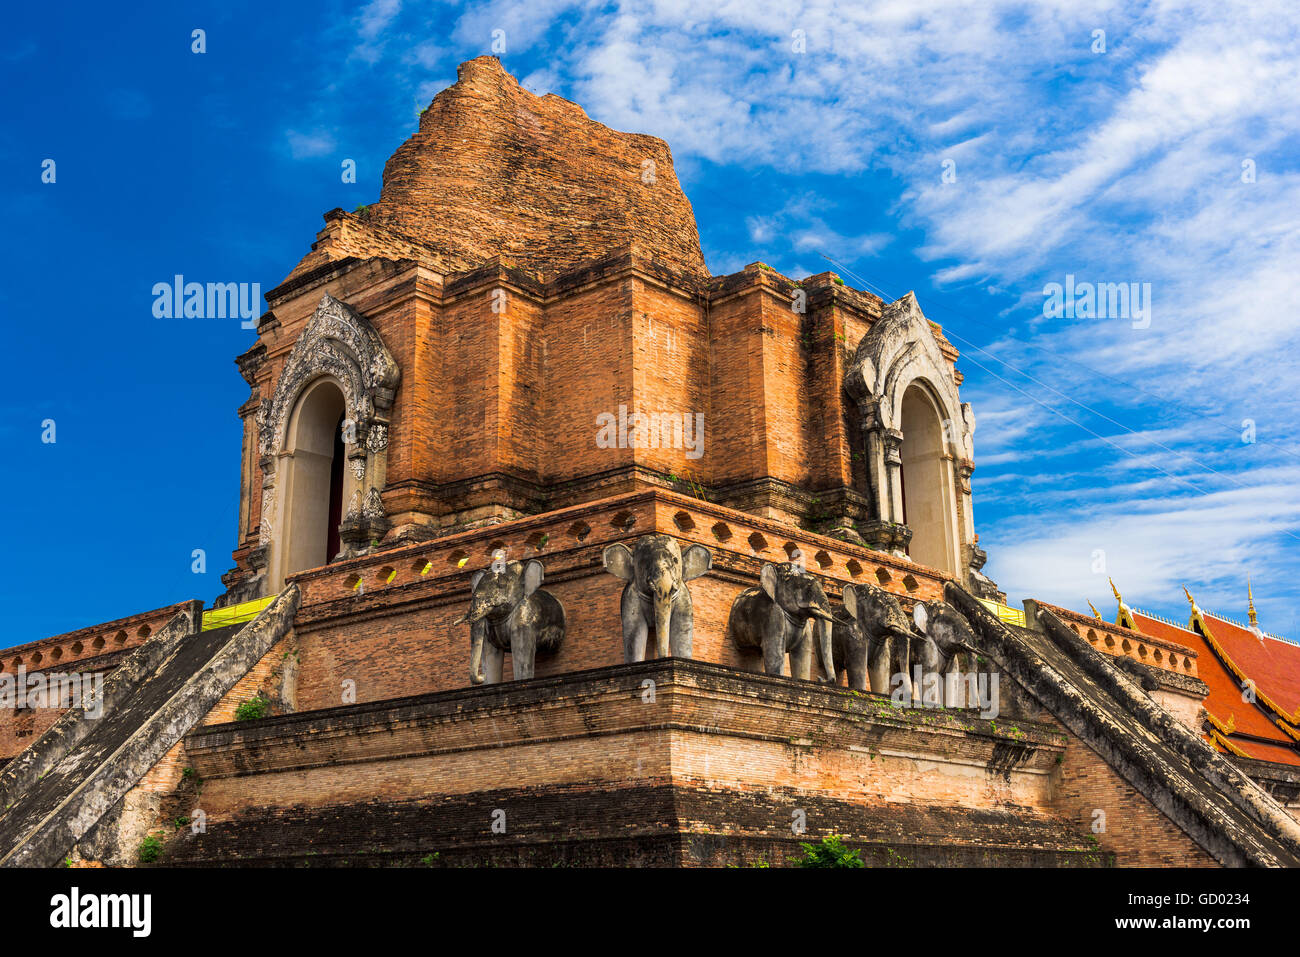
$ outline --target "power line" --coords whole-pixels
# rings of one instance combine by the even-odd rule
[[[1033,401],[1050,412],[1135,460],[1142,460],[1142,457],[1074,419],[978,362],[967,354],[966,360],[989,375]],[[1038,379],[956,333],[951,334],[1015,372],[1077,405],[1087,411],[1110,422],[1125,431],[1140,438],[1144,438],[1133,429],[1042,382]],[[1145,464],[1171,479],[1184,484],[1203,495],[1209,495],[1213,493],[1147,460]],[[823,258],[833,263],[868,288],[873,290],[886,301],[890,301],[888,294],[853,271],[823,254]],[[1243,489],[1251,487],[1208,466],[1198,462],[1201,467]],[[1146,439],[1172,455],[1189,458],[1185,453],[1179,453],[1153,439]],[[1300,536],[1281,528],[1282,533],[1300,541]]]

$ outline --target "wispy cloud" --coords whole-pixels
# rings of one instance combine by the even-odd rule
[[[304,159],[327,155],[335,149],[335,141],[333,136],[325,131],[302,132],[294,130],[287,131],[286,137],[291,156],[295,159]]]

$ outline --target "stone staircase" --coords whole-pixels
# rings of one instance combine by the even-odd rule
[[[1203,849],[1225,866],[1300,867],[1300,826],[1277,802],[1226,758],[1150,698],[1134,680],[1045,609],[1040,616],[1041,632],[1004,623],[961,586],[949,582],[945,588],[947,600],[966,616],[976,633],[978,649],[1040,702],[1064,726],[1094,749],[1109,765]]]
[[[290,628],[300,600],[297,588],[292,585],[251,622],[202,631],[202,603],[192,602],[134,652],[104,681],[101,715],[92,718],[80,708],[67,711],[49,730],[0,772],[0,866],[56,866],[186,733],[199,724],[206,714]]]

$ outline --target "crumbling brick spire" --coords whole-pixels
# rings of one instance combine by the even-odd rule
[[[667,268],[699,277],[708,277],[691,206],[676,179],[669,145],[657,137],[615,131],[589,118],[580,106],[553,94],[539,97],[523,89],[495,57],[483,56],[459,65],[457,83],[439,93],[421,115],[418,130],[386,162],[380,201],[368,209],[368,221],[391,228],[440,253],[449,272],[471,268],[496,257],[542,275],[559,273],[613,249],[633,244]]]

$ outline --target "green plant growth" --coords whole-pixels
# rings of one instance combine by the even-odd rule
[[[270,703],[262,693],[258,692],[255,696],[241,703],[236,710],[235,717],[236,721],[246,721],[262,719],[270,715]]]
[[[899,854],[892,848],[886,848],[886,856],[885,867],[905,868],[912,867],[914,863],[908,858]]]
[[[708,502],[708,496],[704,487],[689,469],[681,477],[674,472],[668,472],[668,479],[675,484],[681,483],[686,485],[686,494]]]
[[[162,843],[155,835],[147,835],[142,841],[138,850],[138,859],[140,863],[148,864],[157,861],[161,854],[162,850]]]
[[[816,844],[800,843],[805,855],[794,860],[795,866],[807,868],[861,868],[865,867],[858,850],[849,849],[844,845],[842,835],[829,834]]]

